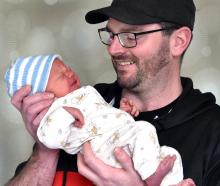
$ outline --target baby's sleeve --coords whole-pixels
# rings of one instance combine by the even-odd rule
[[[56,149],[62,149],[65,147],[68,138],[71,133],[71,127],[75,127],[73,125],[75,118],[70,114],[62,107],[59,107],[45,117],[43,118],[37,131],[37,135],[41,143],[42,143],[49,148]]]

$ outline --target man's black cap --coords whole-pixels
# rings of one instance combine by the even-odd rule
[[[110,6],[94,10],[87,13],[85,18],[88,23],[94,24],[103,22],[109,19],[109,18],[113,18],[124,23],[132,25],[141,25],[155,23],[164,22],[168,22],[183,26],[188,26],[192,31],[193,29],[195,18],[195,13],[196,9],[193,0],[114,0]]]

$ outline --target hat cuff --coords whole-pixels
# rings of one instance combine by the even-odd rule
[[[39,91],[43,91],[42,92],[46,91],[46,89],[48,82],[50,74],[50,70],[51,71],[54,60],[57,58],[61,60],[62,60],[62,58],[59,54],[55,54],[53,55],[52,55],[51,59],[48,61],[49,65],[48,70],[47,68],[48,72],[46,73],[45,82],[44,80],[44,85],[42,86],[42,90]],[[36,92],[32,92],[34,93],[38,92],[39,90],[36,91]]]

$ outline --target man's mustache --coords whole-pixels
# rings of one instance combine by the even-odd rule
[[[115,61],[130,61],[134,60],[134,58],[130,56],[126,55],[119,55],[117,56],[112,56],[112,60]]]

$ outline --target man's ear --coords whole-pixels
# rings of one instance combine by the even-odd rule
[[[171,54],[176,57],[182,55],[189,45],[191,41],[192,35],[192,31],[187,27],[182,27],[178,29],[179,30],[174,31],[172,35],[171,34],[170,46]]]

